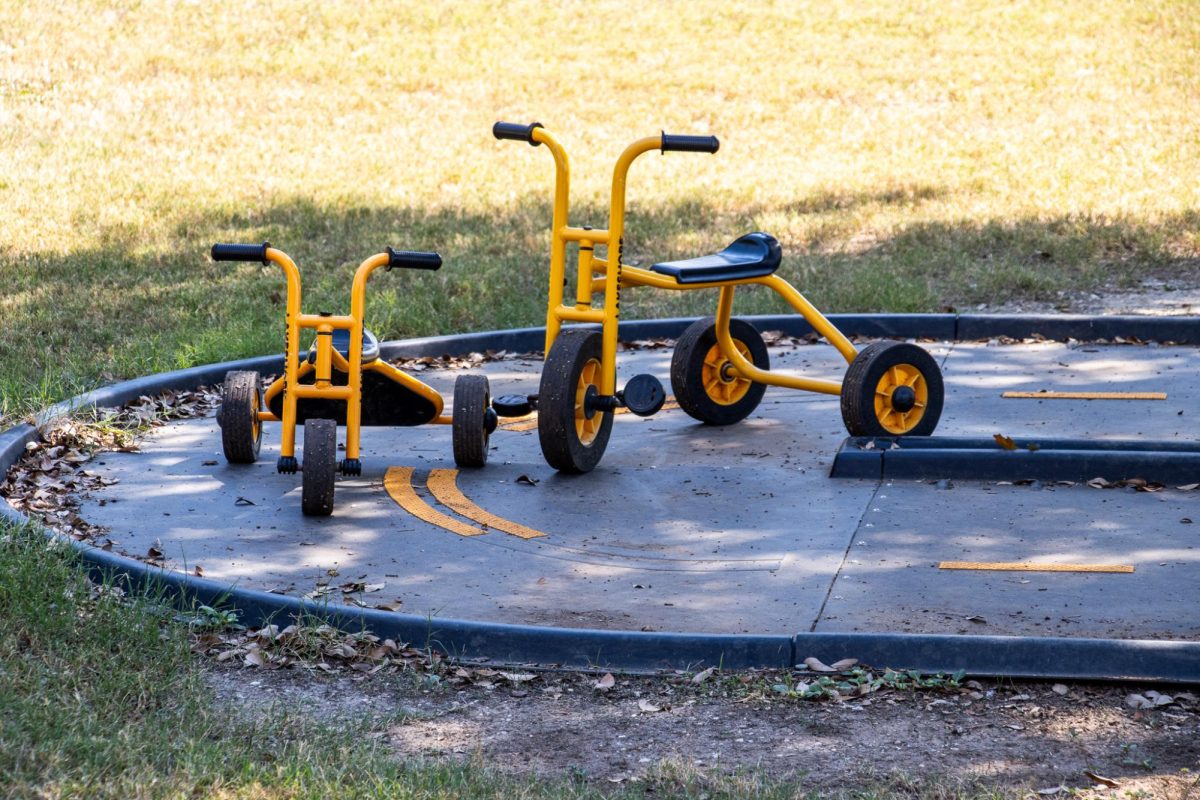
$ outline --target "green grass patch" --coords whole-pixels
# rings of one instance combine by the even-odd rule
[[[8,419],[108,379],[281,350],[281,276],[250,264],[210,264],[205,253],[213,241],[270,241],[294,255],[303,269],[307,309],[345,310],[353,265],[387,245],[442,251],[447,264],[438,275],[381,275],[371,285],[367,321],[385,338],[540,324],[544,317],[552,163],[546,151],[490,138],[492,121],[538,119],[558,133],[572,154],[575,223],[605,226],[612,163],[626,142],[659,131],[718,134],[723,146],[716,156],[676,153],[640,159],[630,175],[627,257],[640,264],[712,251],[749,229],[768,229],[784,243],[783,274],[827,312],[938,311],[1022,299],[1052,300],[1062,291],[1135,286],[1145,277],[1190,280],[1200,256],[1200,122],[1200,20],[1187,0],[930,4],[913,2],[788,5],[599,2],[582,10],[538,3],[358,6],[277,0],[255,9],[212,4],[66,1],[0,7],[0,364],[0,415]],[[712,295],[643,290],[628,293],[622,312],[629,317],[711,313]],[[777,299],[746,291],[739,313],[782,311]],[[82,17],[92,26],[86,54],[67,49]]]

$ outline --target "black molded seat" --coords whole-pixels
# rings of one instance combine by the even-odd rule
[[[378,340],[372,332],[364,327],[363,332],[362,355],[362,363],[365,365],[378,359],[380,350]],[[332,333],[332,347],[345,358],[349,360],[350,331],[346,329],[334,329]],[[316,341],[315,339],[307,354],[307,362],[315,364],[316,358]]]
[[[742,236],[718,253],[690,259],[654,264],[651,271],[674,277],[679,284],[686,284],[735,281],[757,278],[773,274],[779,267],[781,260],[781,248],[775,237],[763,232],[754,232]]]

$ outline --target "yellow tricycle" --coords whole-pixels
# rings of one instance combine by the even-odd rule
[[[353,276],[350,315],[302,314],[300,272],[289,255],[265,242],[261,244],[213,244],[212,260],[273,263],[283,269],[287,282],[285,372],[262,393],[259,373],[251,371],[230,371],[225,377],[218,416],[226,461],[240,465],[258,460],[264,421],[281,421],[283,431],[276,471],[290,475],[302,470],[302,510],[305,515],[326,516],[333,511],[335,472],[348,476],[361,475],[360,426],[414,426],[428,423],[451,424],[453,455],[459,467],[483,467],[487,459],[489,439],[498,421],[491,404],[488,378],[481,375],[459,375],[454,386],[453,415],[443,415],[444,400],[436,390],[381,359],[378,338],[364,325],[365,285],[377,268],[438,270],[443,262],[437,253],[387,250],[363,261]],[[296,425],[304,424],[303,462],[295,454]],[[345,457],[337,459],[337,425],[345,425]],[[300,352],[301,329],[316,331],[307,353]]]
[[[494,407],[504,416],[537,408],[540,447],[549,465],[566,473],[586,473],[599,463],[610,436],[614,412],[622,407],[642,416],[658,412],[667,396],[660,381],[652,375],[636,375],[618,391],[616,371],[617,338],[621,289],[644,286],[670,290],[718,290],[716,316],[697,320],[676,340],[670,372],[671,386],[679,406],[694,419],[713,425],[728,425],[744,419],[757,407],[768,385],[839,396],[844,425],[855,436],[931,435],[943,408],[944,386],[938,363],[921,347],[903,342],[876,342],[860,350],[787,281],[775,274],[781,262],[781,247],[774,237],[761,231],[745,234],[717,253],[687,260],[658,263],[647,269],[622,264],[627,173],[634,159],[650,150],[716,153],[720,144],[715,136],[656,135],[634,141],[619,156],[613,174],[608,228],[575,227],[568,221],[570,168],[565,148],[541,124],[495,123],[493,136],[547,147],[556,163],[544,364],[537,396],[498,398]],[[767,347],[760,334],[749,322],[731,317],[736,287],[758,285],[774,290],[846,359],[848,367],[841,381],[771,373]],[[578,264],[574,297],[565,299],[567,246],[577,244]],[[563,329],[564,322],[592,325]],[[595,294],[602,295],[602,306],[594,307]]]

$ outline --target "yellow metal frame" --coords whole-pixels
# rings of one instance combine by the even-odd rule
[[[307,314],[301,313],[301,283],[299,269],[291,258],[281,250],[267,247],[265,257],[284,271],[287,283],[285,367],[283,375],[271,384],[264,397],[264,406],[268,406],[279,393],[283,393],[282,419],[265,408],[258,411],[259,421],[282,421],[280,456],[287,458],[294,457],[297,404],[300,398],[343,400],[346,404],[346,428],[345,459],[359,459],[360,446],[362,373],[364,369],[379,372],[426,398],[435,406],[438,424],[450,423],[450,418],[443,415],[444,400],[438,392],[417,379],[381,360],[362,365],[362,349],[366,283],[372,273],[390,262],[388,253],[376,254],[363,261],[355,272],[351,292],[351,310],[349,315],[333,316]],[[299,360],[301,329],[316,330],[315,363]],[[332,332],[340,329],[350,331],[348,358],[341,355],[332,345]],[[344,372],[348,379],[346,386],[337,386],[331,382],[334,368]],[[301,384],[299,380],[315,373],[312,384]]]
[[[822,336],[834,346],[850,364],[858,353],[854,345],[787,281],[775,275],[734,281],[684,284],[649,270],[626,265],[621,262],[623,241],[627,174],[634,160],[643,153],[662,148],[662,135],[639,139],[625,149],[616,162],[613,175],[608,229],[577,228],[569,224],[570,164],[565,150],[559,141],[543,127],[532,129],[532,139],[548,147],[556,164],[545,351],[547,356],[564,323],[594,323],[602,325],[602,346],[600,394],[613,395],[616,391],[616,353],[621,289],[643,286],[676,291],[719,289],[715,332],[722,353],[741,377],[763,384],[836,395],[841,393],[841,382],[807,377],[779,375],[758,368],[743,356],[728,332],[736,286],[762,285],[776,292]],[[574,302],[563,302],[566,273],[566,249],[569,242],[578,242],[578,270]],[[595,257],[595,246],[604,245],[607,249],[606,258]],[[595,294],[602,294],[603,302],[598,309],[594,304]]]

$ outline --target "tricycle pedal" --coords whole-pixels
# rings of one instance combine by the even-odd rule
[[[537,395],[506,395],[493,399],[491,407],[499,417],[519,417],[527,415],[536,409]]]
[[[340,460],[339,466],[339,470],[343,476],[357,476],[361,475],[362,469],[362,465],[360,459],[347,459]]]
[[[277,472],[281,474],[295,474],[299,468],[299,461],[294,457],[288,457],[280,456],[277,461]]]
[[[658,412],[664,404],[666,398],[666,394],[663,386],[659,379],[649,374],[639,374],[630,379],[621,393],[621,399],[629,411],[639,416],[650,416]]]

